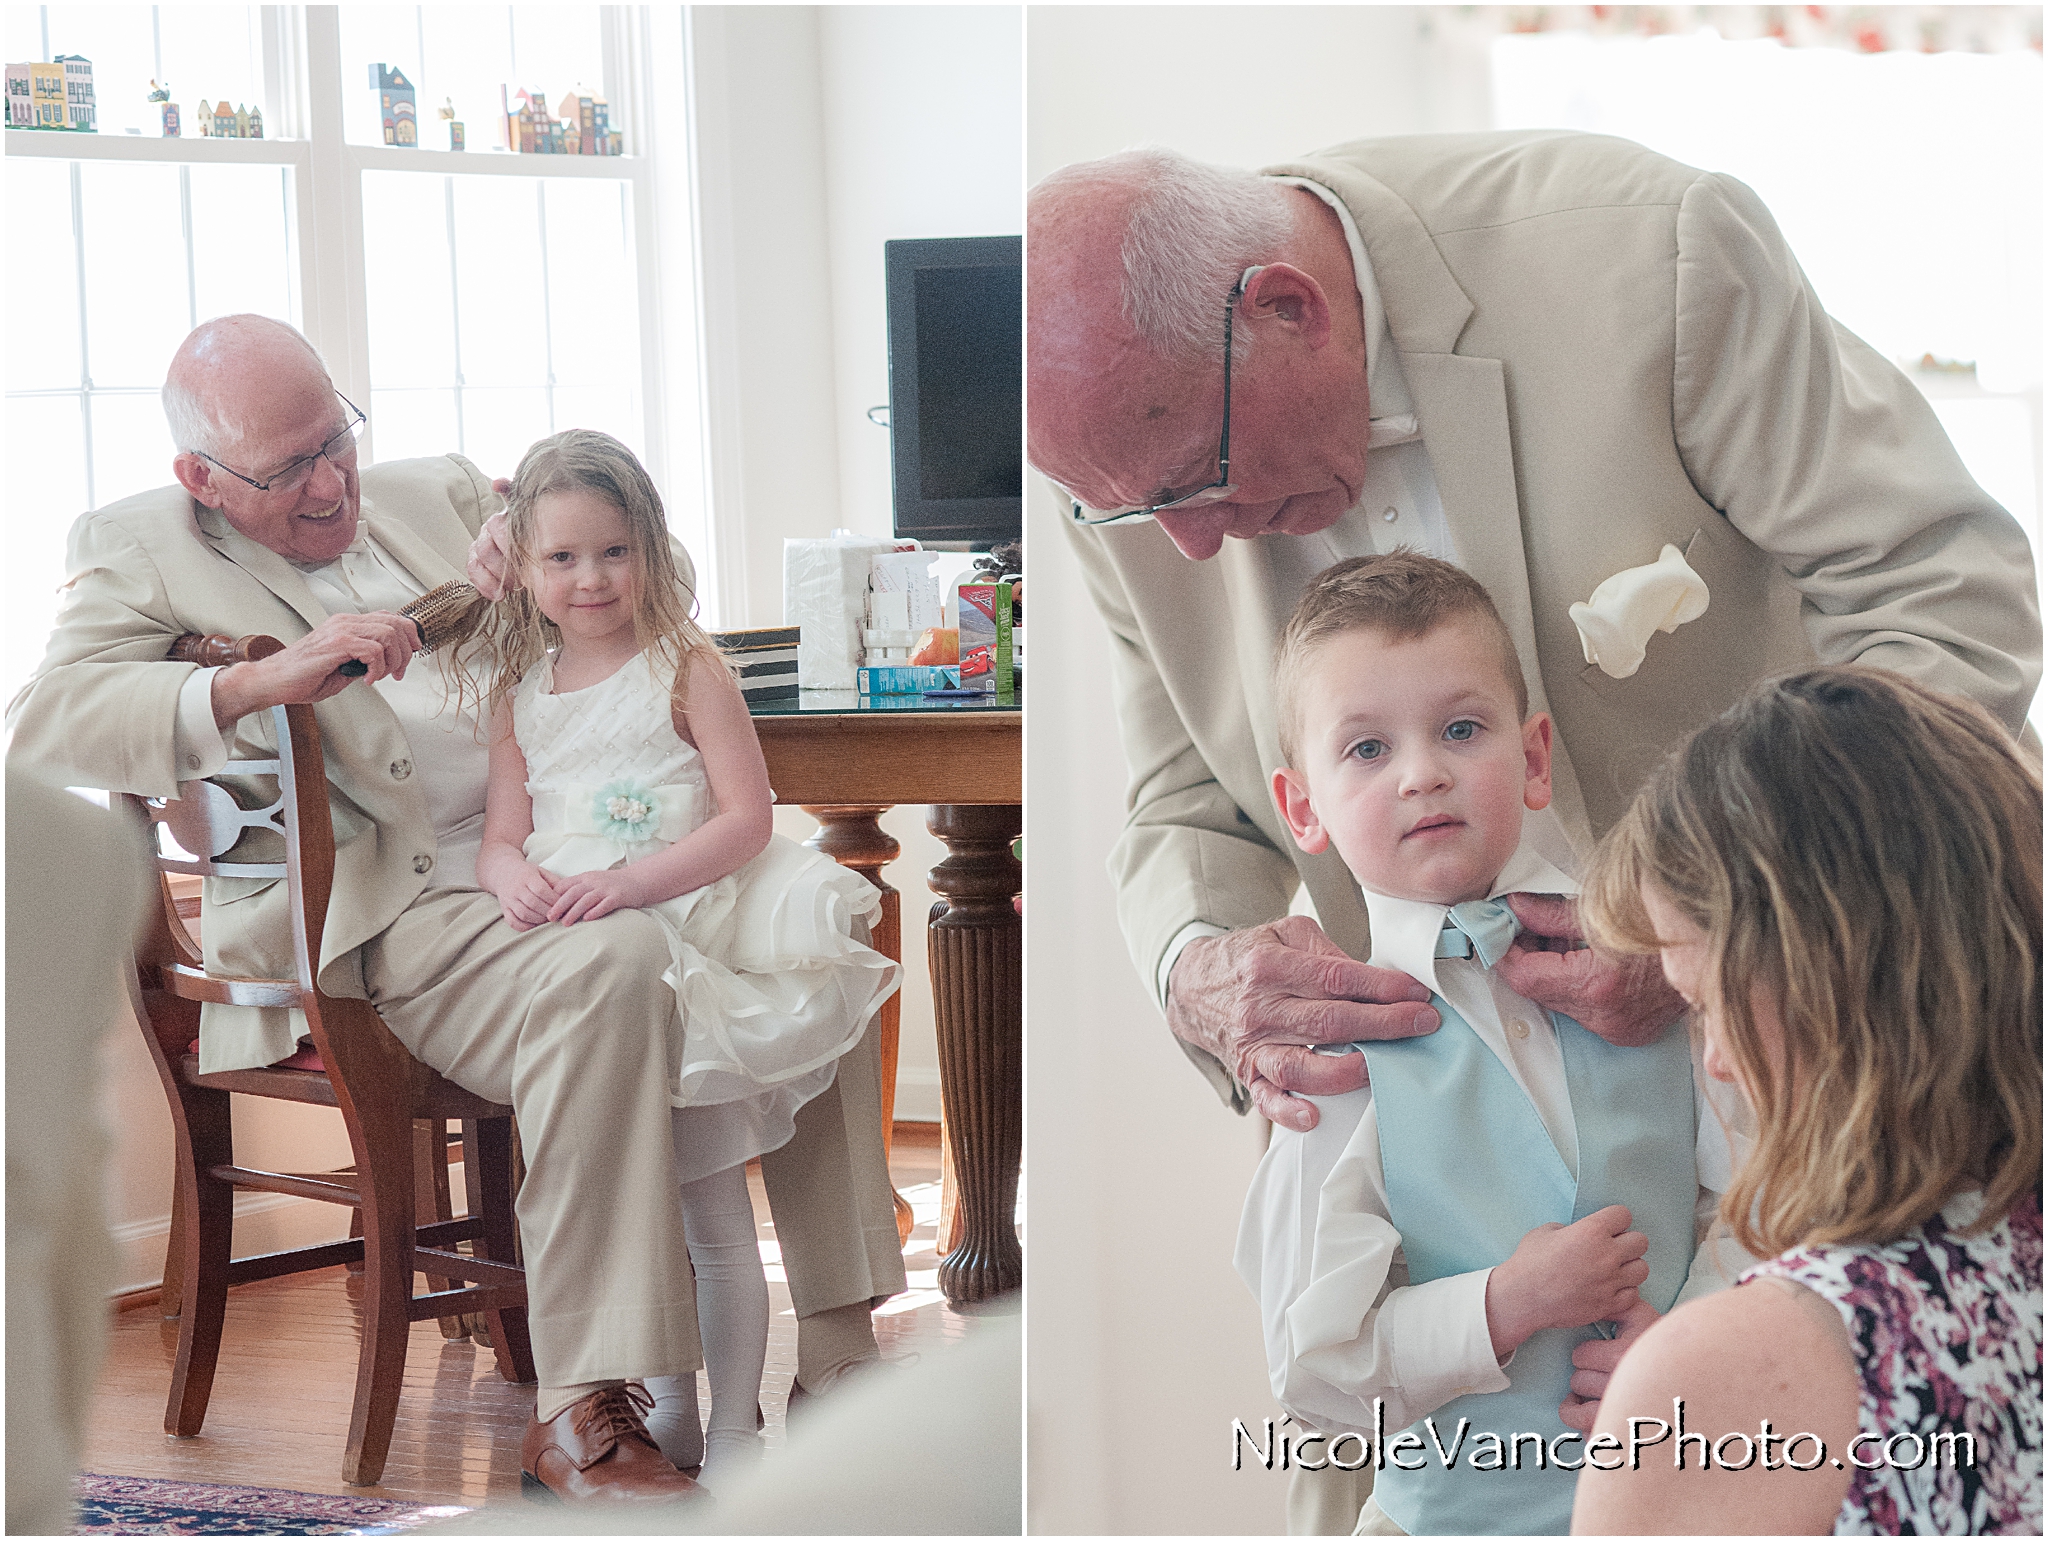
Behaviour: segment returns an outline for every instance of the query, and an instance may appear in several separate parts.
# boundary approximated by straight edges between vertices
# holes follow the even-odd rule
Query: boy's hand
[[[644,884],[630,866],[587,873],[561,879],[546,918],[566,925],[599,918],[619,908],[637,908],[648,902]]]
[[[1620,1330],[1613,1339],[1593,1339],[1579,1345],[1573,1355],[1574,1372],[1570,1380],[1571,1393],[1559,1407],[1559,1417],[1568,1426],[1590,1436],[1610,1377],[1631,1345],[1663,1315],[1647,1302],[1640,1299],[1616,1321]]]
[[[1335,946],[1309,917],[1291,916],[1279,921],[1190,942],[1177,959],[1170,979],[1166,1018],[1173,1033],[1221,1061],[1250,1092],[1256,1108],[1273,1122],[1298,1132],[1314,1128],[1317,1109],[1298,1095],[1335,1095],[1358,1090],[1367,1083],[1363,1056],[1315,1056],[1310,1045],[1407,1037],[1434,1031],[1440,1022],[1425,986],[1398,972],[1358,963]]]
[[[1604,1320],[1620,1320],[1640,1299],[1637,1288],[1648,1278],[1647,1236],[1630,1228],[1633,1219],[1626,1206],[1612,1205],[1569,1225],[1545,1224],[1527,1233],[1508,1260],[1491,1270],[1486,1289],[1487,1320],[1496,1357],[1503,1360],[1533,1333],[1543,1329],[1577,1327]]]
[[[516,931],[525,931],[546,922],[557,895],[561,879],[533,863],[524,863],[522,872],[498,893],[506,921]]]

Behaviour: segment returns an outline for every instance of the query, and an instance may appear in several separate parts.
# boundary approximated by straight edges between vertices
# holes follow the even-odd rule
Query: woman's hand
[[[580,874],[558,880],[554,897],[545,918],[565,925],[599,918],[617,909],[641,907],[657,896],[650,893],[644,873],[636,873],[637,863],[625,867]]]
[[[1569,1427],[1590,1435],[1611,1376],[1632,1344],[1663,1316],[1647,1302],[1640,1299],[1616,1321],[1620,1330],[1613,1339],[1593,1339],[1579,1345],[1573,1355],[1574,1372],[1570,1381],[1571,1393],[1559,1407],[1559,1418]]]
[[[1640,1300],[1638,1288],[1648,1278],[1647,1236],[1631,1228],[1632,1216],[1624,1205],[1612,1205],[1569,1225],[1545,1224],[1527,1234],[1507,1261],[1491,1270],[1486,1289],[1486,1313],[1496,1357],[1503,1360],[1533,1333],[1547,1328],[1583,1326],[1597,1321],[1622,1319]]]
[[[525,931],[548,921],[562,880],[539,866],[521,862],[522,869],[501,880],[496,892],[507,922],[515,931]]]

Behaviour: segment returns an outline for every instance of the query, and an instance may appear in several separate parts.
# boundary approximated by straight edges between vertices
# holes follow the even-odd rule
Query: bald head
[[[236,315],[211,320],[190,333],[172,360],[161,397],[179,451],[172,464],[178,480],[200,504],[218,510],[232,528],[294,562],[317,564],[334,559],[352,541],[359,512],[360,494],[349,414],[318,354],[296,329],[262,316]]]
[[[1028,202],[1028,452],[1031,463],[1091,510],[1143,508],[1213,487],[1221,469],[1225,305],[1248,268],[1259,269],[1232,310],[1232,449],[1228,491],[1211,491],[1210,501],[1157,517],[1188,557],[1212,556],[1226,537],[1305,532],[1331,524],[1355,498],[1366,435],[1362,328],[1348,247],[1336,217],[1315,196],[1263,177],[1153,147],[1065,167],[1034,187]]]
[[[295,381],[311,371],[331,394],[332,384],[320,357],[300,332],[284,323],[251,313],[214,318],[194,329],[182,343],[170,365],[161,398],[177,449],[231,459],[249,430],[252,403],[259,402],[280,381]]]

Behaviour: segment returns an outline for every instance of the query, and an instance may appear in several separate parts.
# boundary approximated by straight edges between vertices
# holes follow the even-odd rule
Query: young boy
[[[1322,1123],[1306,1137],[1277,1127],[1247,1201],[1238,1266],[1261,1300],[1274,1390],[1293,1417],[1323,1432],[1332,1460],[1376,1467],[1360,1533],[1565,1533],[1584,1444],[1560,1419],[1580,1342],[1641,1327],[1674,1304],[1694,1259],[1696,1213],[1710,1214],[1716,1194],[1701,1189],[1702,1151],[1715,1189],[1727,1185],[1719,1126],[1702,1142],[1685,1026],[1679,1021],[1648,1047],[1617,1048],[1512,992],[1493,971],[1519,929],[1503,893],[1576,894],[1577,884],[1524,843],[1523,815],[1550,802],[1551,719],[1529,711],[1515,647],[1484,588],[1458,568],[1405,550],[1336,564],[1311,582],[1283,635],[1274,669],[1285,766],[1274,773],[1273,795],[1304,852],[1334,848],[1364,890],[1375,963],[1429,983],[1443,1024],[1429,1036],[1334,1048],[1367,1055],[1369,1088],[1322,1101]]]

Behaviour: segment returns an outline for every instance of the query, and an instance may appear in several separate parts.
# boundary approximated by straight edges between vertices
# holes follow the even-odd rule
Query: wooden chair
[[[212,781],[189,783],[177,801],[123,797],[188,854],[158,856],[164,873],[281,880],[289,885],[295,980],[210,977],[164,883],[163,903],[136,957],[137,1015],[169,1099],[177,1146],[177,1185],[185,1221],[178,1353],[164,1422],[169,1434],[189,1437],[200,1432],[212,1386],[230,1286],[359,1260],[363,1265],[361,1348],[342,1476],[348,1484],[376,1484],[388,1454],[412,1322],[482,1312],[501,1374],[516,1383],[535,1380],[526,1324],[524,1274],[516,1265],[511,1109],[468,1093],[413,1059],[366,1001],[326,996],[316,978],[334,867],[334,843],[318,726],[311,706],[273,707],[277,758],[234,761],[221,772],[242,795]],[[235,1165],[229,1107],[231,1092],[336,1107],[343,1117],[355,1162],[351,1174],[274,1174]],[[301,1009],[327,1070],[248,1069],[201,1074],[193,1053],[202,1002]],[[241,1187],[351,1205],[359,1211],[361,1238],[232,1260],[233,1195]],[[462,1121],[470,1216],[417,1224],[415,1119]],[[210,665],[257,659],[282,650],[276,639],[186,636],[169,656]],[[250,809],[251,791],[251,778],[275,778],[275,800]],[[471,1285],[413,1295],[414,1273]],[[273,853],[281,842],[284,860],[242,860],[239,855]],[[467,1239],[476,1256],[454,1250]]]

